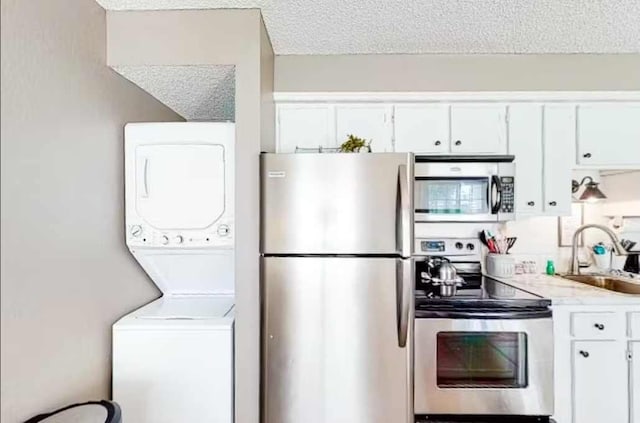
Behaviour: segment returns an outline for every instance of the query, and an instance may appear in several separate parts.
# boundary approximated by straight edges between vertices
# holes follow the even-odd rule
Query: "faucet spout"
[[[613,249],[617,255],[628,255],[628,253],[621,244],[616,234],[609,228],[603,225],[595,224],[585,224],[576,230],[573,236],[572,246],[571,263],[570,274],[579,274],[579,266],[577,254],[579,240],[579,236],[585,229],[594,228],[604,231],[610,238],[613,244]]]

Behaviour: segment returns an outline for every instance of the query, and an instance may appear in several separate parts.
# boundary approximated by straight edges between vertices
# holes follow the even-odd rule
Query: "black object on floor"
[[[555,421],[546,416],[520,416],[488,415],[421,415],[423,416],[417,415],[415,421],[417,423],[555,423]]]
[[[23,423],[122,423],[122,419],[120,407],[115,402],[107,401],[91,401],[84,403],[70,405],[49,413],[38,415],[27,420]]]

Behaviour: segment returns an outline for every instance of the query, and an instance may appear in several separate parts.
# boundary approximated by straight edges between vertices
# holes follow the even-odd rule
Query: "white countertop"
[[[504,278],[489,276],[489,277],[547,299],[551,299],[553,305],[596,305],[619,304],[640,304],[640,295],[634,295],[624,294],[590,286],[585,284],[565,279],[558,276],[550,276],[543,274],[525,274],[516,276],[509,278]]]

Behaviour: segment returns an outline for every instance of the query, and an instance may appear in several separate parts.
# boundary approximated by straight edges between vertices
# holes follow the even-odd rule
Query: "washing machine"
[[[231,123],[188,122],[184,123],[134,123],[125,126],[125,203],[126,243],[131,254],[162,292],[162,297],[126,315],[113,325],[113,399],[121,406],[123,421],[141,423],[205,422],[212,423],[229,423],[233,422],[234,258],[234,152],[235,126]]]

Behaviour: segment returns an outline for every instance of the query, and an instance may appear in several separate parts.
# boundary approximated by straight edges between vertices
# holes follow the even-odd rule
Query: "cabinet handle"
[[[590,153],[587,153],[583,154],[583,157],[586,158],[591,158],[592,156],[592,154]]]
[[[535,204],[535,202],[534,201],[530,201],[526,204],[529,206],[534,206]]]
[[[603,324],[599,323],[595,323],[594,326],[596,328],[599,330],[604,330],[605,326]]]
[[[556,201],[553,201],[549,202],[549,205],[552,206],[556,206],[557,204],[557,202]]]
[[[441,145],[441,141],[440,140],[436,140],[438,141],[435,141],[435,145],[437,146]]]
[[[579,354],[583,356],[584,358],[588,358],[589,357],[589,353],[586,351],[582,350],[578,352],[580,353]]]
[[[457,140],[455,143],[456,146],[460,146],[462,144],[461,140]]]

